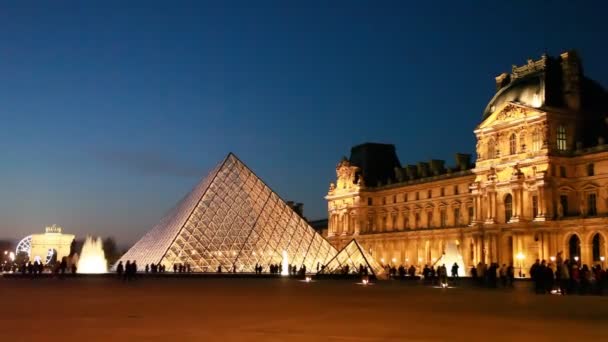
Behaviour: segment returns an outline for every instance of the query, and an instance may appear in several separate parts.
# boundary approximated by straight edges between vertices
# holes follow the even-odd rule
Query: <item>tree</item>
[[[103,240],[102,244],[104,252],[106,259],[107,260],[109,265],[112,265],[119,259],[120,255],[114,238],[112,237],[108,237]]]

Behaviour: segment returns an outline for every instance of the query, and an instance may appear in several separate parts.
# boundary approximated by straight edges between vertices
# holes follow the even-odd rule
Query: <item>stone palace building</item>
[[[467,269],[480,262],[512,263],[524,276],[535,259],[553,260],[560,251],[563,256],[586,264],[603,263],[607,254],[606,243],[608,232],[608,142],[608,94],[599,84],[584,76],[581,59],[573,50],[554,57],[543,55],[539,60],[529,60],[522,66],[513,66],[511,73],[503,73],[496,77],[496,93],[484,110],[482,120],[474,130],[477,140],[475,162],[466,154],[456,154],[456,165],[448,168],[443,160],[432,160],[411,165],[401,165],[393,145],[366,143],[352,148],[350,157],[339,162],[336,169],[337,181],[331,184],[326,198],[328,202],[328,239],[339,249],[354,238],[379,261],[385,264],[421,265],[434,263],[442,255],[449,244],[456,245]]]

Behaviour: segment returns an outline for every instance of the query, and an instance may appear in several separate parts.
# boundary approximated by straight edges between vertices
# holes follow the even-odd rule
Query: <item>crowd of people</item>
[[[574,260],[564,260],[559,252],[555,263],[544,260],[537,259],[530,269],[529,273],[534,285],[535,292],[539,294],[550,293],[559,293],[563,295],[578,294],[593,294],[602,295],[608,285],[607,272],[600,264],[590,267],[586,264],[582,265]]]
[[[52,273],[58,275],[63,275],[69,272],[76,275],[77,267],[75,263],[68,263],[67,257],[64,257],[61,262],[55,262],[54,264],[46,265],[42,261],[38,260],[24,262],[19,265],[15,264],[11,265],[8,271],[14,273],[20,273],[23,275],[39,275],[43,273]]]
[[[490,265],[480,262],[476,266],[472,267],[470,272],[471,277],[476,284],[493,288],[499,287],[499,280],[502,287],[512,287],[514,282],[515,275],[512,263],[508,265],[504,264],[501,266],[497,263],[491,263]]]
[[[121,278],[127,281],[133,280],[135,277],[137,273],[137,264],[135,260],[131,262],[130,260],[127,260],[125,264],[123,265],[122,261],[119,262],[116,268],[116,272],[119,278]]]

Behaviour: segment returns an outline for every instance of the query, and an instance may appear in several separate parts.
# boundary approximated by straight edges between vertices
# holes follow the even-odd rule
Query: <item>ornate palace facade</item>
[[[605,140],[608,135],[608,94],[598,84],[584,76],[581,61],[575,52],[566,52],[557,57],[542,56],[539,60],[529,60],[524,66],[513,66],[511,73],[504,73],[496,77],[496,94],[484,110],[481,122],[474,130],[477,140],[475,164],[467,154],[456,154],[456,167],[446,167],[443,161],[437,160],[404,166],[400,164],[393,145],[369,143],[353,147],[350,158],[344,158],[336,167],[337,181],[331,184],[326,198],[328,202],[328,238],[339,249],[354,238],[382,263],[423,265],[432,263],[444,253],[447,244],[455,243],[467,267],[482,262],[511,263],[525,273],[536,259],[551,260],[561,251],[565,257],[588,264],[603,262],[608,253],[605,242],[608,235],[608,145]]]

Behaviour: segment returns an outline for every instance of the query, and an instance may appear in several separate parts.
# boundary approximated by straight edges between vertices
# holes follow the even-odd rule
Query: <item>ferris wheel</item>
[[[31,256],[31,246],[32,236],[30,235],[22,239],[17,245],[15,254],[17,255],[21,252],[23,252],[27,253],[28,257]]]

